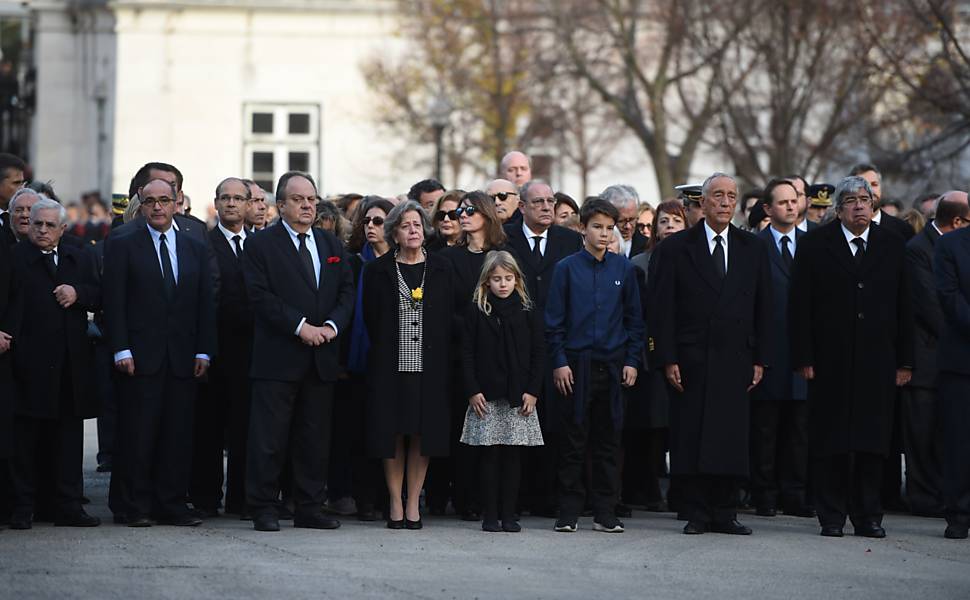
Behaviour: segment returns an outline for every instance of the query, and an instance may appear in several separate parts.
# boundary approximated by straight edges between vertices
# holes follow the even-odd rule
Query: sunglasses
[[[376,226],[383,226],[385,219],[379,216],[377,217],[367,217],[363,218],[362,223],[366,226],[372,223]]]
[[[444,211],[440,210],[435,213],[435,221],[442,221],[446,218],[452,221],[458,220],[459,215],[458,208],[450,211]]]
[[[498,192],[489,196],[494,200],[506,201],[509,197],[514,196],[518,196],[518,192]]]
[[[478,209],[473,206],[463,206],[458,208],[454,211],[459,218],[464,214],[470,217],[477,213]]]

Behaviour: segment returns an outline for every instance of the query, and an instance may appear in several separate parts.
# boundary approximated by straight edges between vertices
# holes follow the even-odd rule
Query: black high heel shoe
[[[405,525],[407,529],[412,530],[419,530],[423,528],[423,524],[420,518],[415,521],[408,520],[410,519],[405,519]]]
[[[385,526],[389,529],[397,530],[404,529],[405,525],[405,519],[398,520],[394,520],[388,519]]]

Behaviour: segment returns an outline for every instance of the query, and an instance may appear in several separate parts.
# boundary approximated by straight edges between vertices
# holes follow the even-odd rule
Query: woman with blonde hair
[[[486,256],[473,297],[473,305],[467,308],[461,350],[461,369],[464,394],[468,401],[460,442],[466,445],[483,447],[479,470],[479,493],[483,509],[482,530],[492,532],[517,532],[521,529],[514,517],[521,471],[521,447],[542,445],[543,441],[535,406],[542,385],[545,347],[542,315],[535,312],[527,291],[522,271],[508,251],[492,251]]]

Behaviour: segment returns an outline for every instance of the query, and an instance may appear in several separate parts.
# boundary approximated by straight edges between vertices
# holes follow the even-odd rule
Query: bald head
[[[520,187],[532,179],[531,162],[529,158],[523,153],[519,151],[511,151],[502,158],[500,165],[500,175],[511,181],[518,187]]]
[[[940,196],[936,205],[934,223],[943,234],[970,224],[970,204],[968,204],[968,193],[954,190],[945,193]]]
[[[518,207],[519,199],[518,189],[516,185],[510,181],[503,179],[497,179],[490,182],[486,187],[486,194],[494,201],[497,213],[503,223],[513,216],[515,211]]]

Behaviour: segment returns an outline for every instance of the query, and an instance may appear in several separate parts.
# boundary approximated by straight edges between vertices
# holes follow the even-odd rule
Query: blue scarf
[[[350,335],[350,346],[347,364],[348,371],[357,374],[365,374],[367,367],[367,358],[370,346],[369,337],[364,320],[362,303],[363,295],[363,274],[367,264],[377,257],[369,243],[365,243],[359,255],[364,263],[358,278],[356,299],[353,320]]]

